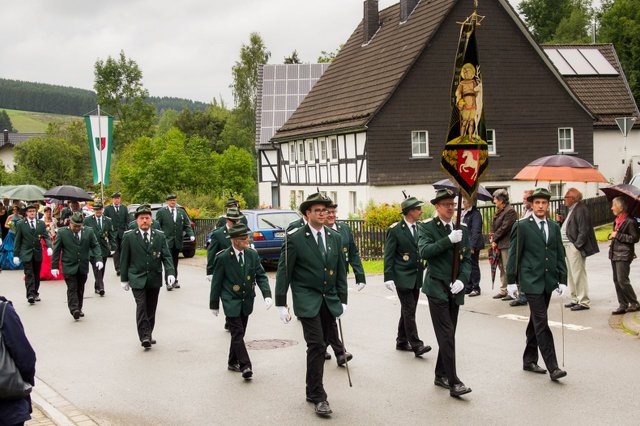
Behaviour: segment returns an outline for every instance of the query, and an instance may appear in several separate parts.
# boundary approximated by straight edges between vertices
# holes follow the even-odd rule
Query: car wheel
[[[191,258],[195,256],[195,249],[184,249],[182,252],[184,258]]]

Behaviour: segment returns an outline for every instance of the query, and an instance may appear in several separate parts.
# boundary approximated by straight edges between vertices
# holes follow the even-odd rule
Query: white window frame
[[[425,130],[415,130],[411,132],[411,143],[412,157],[417,158],[425,157],[429,157],[429,132]],[[419,140],[420,135],[424,135],[424,141]],[[420,148],[424,148],[424,152],[419,152],[423,150]]]
[[[350,213],[355,214],[357,211],[357,192],[355,191],[349,191],[349,207]]]
[[[497,151],[496,146],[496,134],[495,129],[487,129],[487,138],[488,154],[491,155],[496,155]]]
[[[573,128],[569,127],[562,128],[558,128],[558,153],[570,153],[574,152],[574,135]],[[566,147],[567,141],[570,145],[570,149]],[[567,138],[567,132],[570,133]]]
[[[305,161],[305,145],[303,141],[299,141],[301,142],[298,142],[298,152],[299,156],[298,159],[300,163],[304,163]]]
[[[290,146],[290,154],[289,163],[291,164],[295,162],[296,160],[296,148],[295,143],[292,143],[288,146]]]
[[[335,136],[329,138],[330,159],[336,161],[337,161],[339,157],[339,153],[338,138]],[[334,153],[334,149],[335,147],[335,151]]]
[[[552,197],[550,198],[553,200],[558,199],[562,199],[564,192],[563,188],[565,184],[561,183],[550,183],[549,187],[549,191],[550,191]]]
[[[308,148],[309,152],[308,159],[310,162],[315,162],[316,158],[315,141],[313,140],[308,140]]]
[[[320,161],[326,161],[327,159],[327,143],[326,138],[322,138],[321,140],[320,138]]]

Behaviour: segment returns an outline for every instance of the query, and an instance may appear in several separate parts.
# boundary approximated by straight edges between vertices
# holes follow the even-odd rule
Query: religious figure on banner
[[[482,84],[479,73],[474,65],[470,63],[465,63],[462,68],[460,74],[460,81],[456,90],[456,105],[460,114],[460,134],[463,138],[466,137],[471,141],[478,136],[478,125],[482,110]]]

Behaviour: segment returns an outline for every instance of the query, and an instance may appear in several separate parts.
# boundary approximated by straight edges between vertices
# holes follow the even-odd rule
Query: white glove
[[[51,273],[54,277],[57,277],[59,274],[59,270],[57,269],[53,269],[52,268]]]
[[[367,283],[357,283],[356,286],[357,290],[360,291],[365,288],[366,284]]]
[[[280,318],[284,324],[288,324],[291,319],[287,307],[283,306],[279,306],[278,309]]]
[[[122,287],[124,291],[129,291],[130,289],[129,283],[127,282],[121,282],[121,287]]]
[[[389,280],[391,281],[385,281],[384,286],[390,291],[395,291],[395,284],[393,280]]]
[[[190,241],[195,241],[195,236],[190,236]]]
[[[268,297],[264,299],[265,304],[266,308],[266,310],[268,310],[272,307],[273,303],[273,302],[272,298]]]
[[[507,292],[510,297],[515,298],[518,288],[517,284],[508,284],[507,287]]]
[[[20,258],[18,257],[13,257],[13,263],[16,265],[20,263]]]
[[[219,309],[212,309],[212,311],[213,315],[217,317],[219,314]]]
[[[115,253],[115,252],[113,249],[111,252],[110,250],[110,254],[112,257]]]
[[[212,275],[207,275],[206,280],[207,278],[207,281],[211,282],[212,280]]]
[[[2,245],[2,238],[0,238],[0,245]]]
[[[171,275],[170,275],[168,276],[167,277],[167,284],[169,285],[173,285],[175,282],[176,281],[175,276]]]
[[[47,248],[47,256],[51,257],[53,253],[53,252],[52,248]]]
[[[559,284],[557,291],[561,297],[565,297],[567,293],[567,285],[565,284]]]
[[[461,229],[457,229],[452,231],[451,232],[448,236],[449,240],[454,244],[459,242],[462,240],[463,234],[462,230]]]
[[[464,285],[461,280],[456,280],[454,283],[450,284],[450,290],[452,294],[457,294],[464,289]]]
[[[103,262],[102,261],[98,261],[97,263],[96,261],[96,267],[98,270],[102,270],[104,266]]]
[[[347,310],[347,306],[346,304],[342,304],[342,308],[343,308],[342,314],[337,317],[336,319],[340,319],[345,316]]]

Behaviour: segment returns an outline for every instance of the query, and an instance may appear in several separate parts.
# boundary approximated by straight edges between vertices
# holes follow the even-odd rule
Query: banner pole
[[[101,198],[101,202],[104,203],[104,176],[103,163],[102,144],[101,123],[100,106],[98,103],[97,107],[98,121],[98,128],[100,160],[100,176]]]

